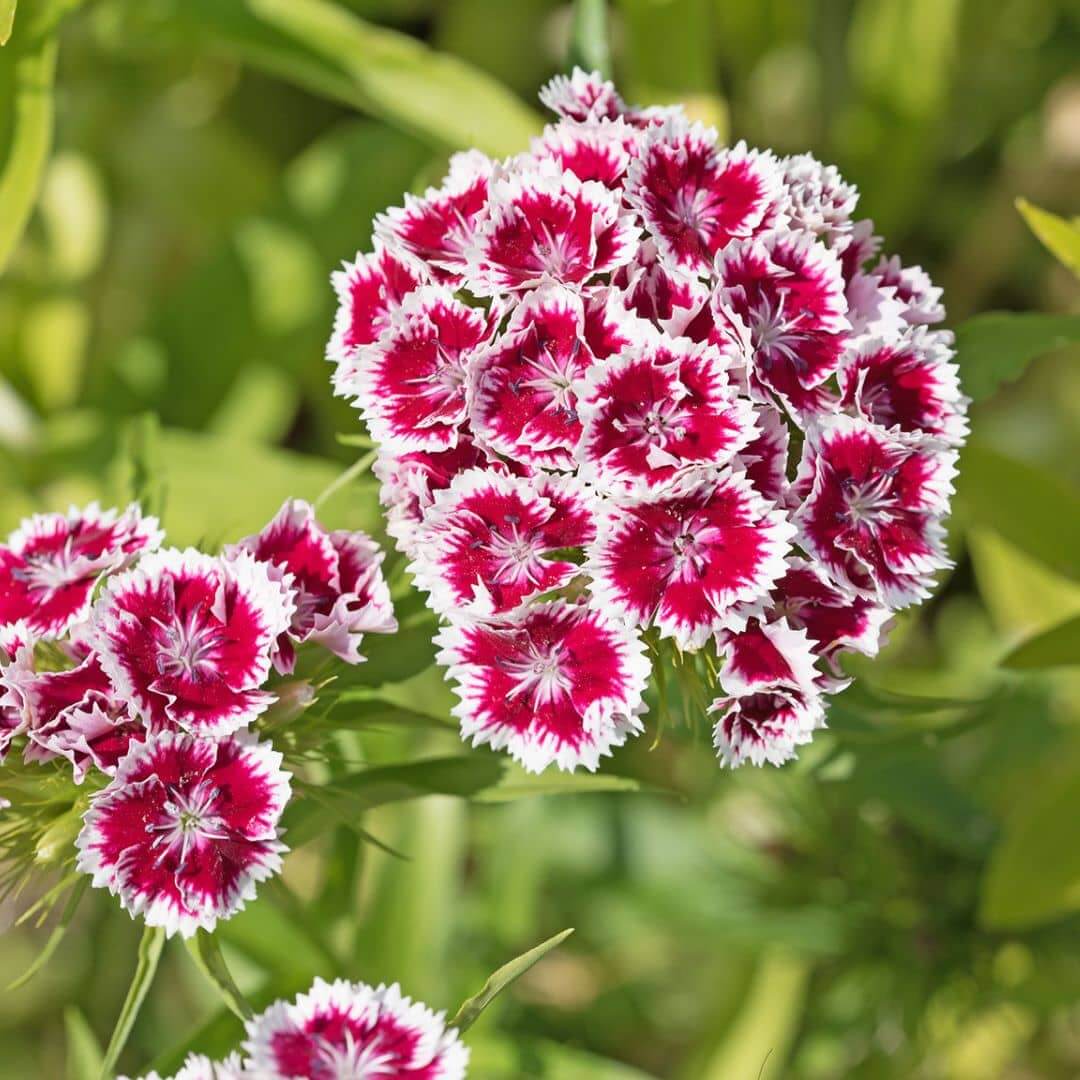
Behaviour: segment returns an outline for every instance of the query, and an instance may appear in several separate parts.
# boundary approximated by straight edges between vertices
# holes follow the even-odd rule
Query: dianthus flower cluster
[[[379,447],[375,468],[391,532],[444,624],[439,658],[456,684],[463,736],[507,750],[529,769],[589,767],[642,728],[643,696],[654,663],[692,653],[713,700],[714,746],[725,764],[784,762],[825,722],[825,695],[845,685],[838,662],[845,652],[875,653],[891,613],[928,597],[936,573],[949,565],[943,542],[958,448],[968,431],[949,332],[941,330],[941,293],[922,270],[881,255],[871,221],[855,218],[857,192],[836,170],[813,159],[719,144],[715,134],[678,110],[627,107],[610,83],[579,70],[550,82],[540,97],[559,117],[522,155],[498,163],[475,151],[454,156],[445,182],[376,219],[374,247],[333,277],[340,304],[329,347],[335,392],[354,401]]]
[[[172,1080],[340,1080],[347,1077],[368,1080],[464,1080],[469,1054],[455,1029],[446,1027],[445,1017],[402,995],[397,984],[376,987],[339,980],[329,983],[317,978],[311,989],[291,1002],[278,1001],[248,1023],[242,1050],[217,1063],[201,1055],[192,1055]],[[158,1073],[151,1073],[140,1080],[162,1080]]]
[[[292,501],[259,533],[214,556],[194,550],[162,549],[163,532],[136,507],[103,513],[97,506],[29,518],[0,548],[0,761],[18,746],[26,762],[66,761],[76,784],[92,788],[76,842],[78,869],[92,876],[93,886],[109,889],[131,915],[186,936],[232,915],[254,896],[256,884],[279,870],[283,851],[279,822],[291,788],[279,753],[254,730],[274,700],[273,675],[292,672],[298,646],[316,642],[349,663],[359,662],[362,634],[396,629],[378,549],[364,534],[323,530],[308,504]]]

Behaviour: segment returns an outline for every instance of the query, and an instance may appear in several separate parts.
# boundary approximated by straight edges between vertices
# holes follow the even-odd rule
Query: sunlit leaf
[[[1056,315],[1033,313],[992,312],[977,315],[961,324],[956,330],[956,348],[962,386],[965,392],[977,402],[990,397],[1003,385],[1020,377],[1031,362],[1046,354],[1080,344],[1080,315]]]
[[[67,1061],[66,1074],[67,1080],[98,1080],[102,1072],[103,1054],[98,1040],[81,1010],[74,1006],[70,1006],[64,1010],[64,1022],[67,1046]]]
[[[10,39],[12,33],[17,4],[17,0],[0,0],[0,46],[6,45]]]
[[[983,881],[979,915],[981,924],[990,930],[1014,930],[1032,927],[1080,909],[1080,846],[1076,842],[1076,823],[1080,815],[1080,759],[1074,759],[1054,774],[1041,776],[1038,784],[1032,786],[1004,823],[1002,838],[993,852]]]
[[[184,941],[188,951],[202,972],[215,987],[221,996],[227,1008],[242,1020],[248,1020],[253,1014],[252,1008],[236,985],[222,954],[219,941],[215,935],[200,929],[195,936]]]
[[[1018,198],[1015,205],[1035,235],[1052,254],[1075,274],[1080,276],[1080,219],[1075,218],[1070,221],[1034,205],[1023,198]]]
[[[153,982],[166,938],[164,928],[146,926],[139,945],[137,963],[123,1006],[117,1020],[105,1054],[101,1072],[102,1080],[111,1080],[117,1062],[126,1044],[142,1006]]]
[[[1037,669],[1080,664],[1080,615],[1046,631],[1024,642],[1010,653],[1002,662],[1003,666],[1015,669]]]
[[[573,928],[568,928],[545,941],[501,967],[491,975],[477,994],[467,999],[460,1007],[449,1024],[462,1032],[468,1030],[484,1010],[499,993],[530,969],[552,950],[562,943],[574,932]]]

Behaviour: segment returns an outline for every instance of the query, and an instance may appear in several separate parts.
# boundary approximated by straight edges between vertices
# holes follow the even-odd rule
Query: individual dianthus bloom
[[[884,430],[865,421],[838,415],[808,435],[799,474],[811,483],[809,493],[794,514],[802,547],[838,582],[891,608],[905,607],[928,596],[934,574],[950,565],[943,546],[944,531],[939,518],[947,511],[957,455],[930,441]]]
[[[580,181],[596,181],[613,190],[621,190],[627,169],[640,140],[640,133],[619,118],[615,120],[600,120],[587,124],[565,121],[547,127],[542,136],[533,140],[532,153],[537,159],[552,158],[564,169],[574,174]]]
[[[858,199],[858,194],[855,186],[845,182],[834,165],[825,165],[809,154],[799,154],[784,159],[781,163],[784,190],[783,213],[789,220],[791,227],[807,230],[832,243],[850,233],[854,226],[852,218]]]
[[[264,1080],[362,1078],[366,1080],[464,1080],[470,1054],[455,1029],[446,1027],[445,1016],[403,996],[397,984],[375,986],[338,980],[330,984],[317,978],[311,989],[291,1002],[278,1001],[248,1023],[245,1048],[253,1075]]]
[[[952,361],[951,336],[918,327],[895,339],[870,338],[861,342],[843,360],[839,375],[842,404],[883,428],[899,427],[904,432],[932,435],[951,445],[961,445],[969,432],[965,413],[969,400],[961,393],[957,366]]]
[[[920,267],[903,267],[898,256],[883,257],[872,271],[883,287],[893,288],[896,299],[904,306],[904,320],[910,324],[921,325],[933,324],[944,320],[945,311],[941,301],[943,290],[933,284],[926,272]]]
[[[747,761],[759,766],[766,762],[777,765],[793,757],[797,747],[809,741],[814,731],[824,723],[824,709],[816,683],[818,679],[812,643],[804,630],[794,630],[784,619],[764,623],[755,618],[742,631],[725,631],[719,636],[718,647],[724,660],[718,678],[725,693],[708,710],[719,715],[713,730],[714,744],[722,763],[735,767]]]
[[[697,650],[726,625],[738,606],[762,599],[784,570],[784,559],[795,530],[781,512],[757,495],[744,475],[725,470],[708,470],[688,475],[666,488],[638,497],[614,501],[601,519],[599,534],[585,566],[600,604],[644,627],[655,625],[663,637],[671,637],[682,649]]]
[[[278,638],[274,647],[274,665],[284,675],[294,670],[296,645],[311,641],[322,646],[352,665],[364,661],[359,651],[364,633],[391,633],[398,629],[389,592],[381,570],[383,555],[377,544],[363,532],[327,531],[317,521],[313,507],[303,500],[289,499],[259,534],[245,538],[226,550],[227,556],[244,550],[270,569],[270,576],[283,583],[295,606],[287,631]]]
[[[750,151],[742,141],[733,148],[719,148],[715,131],[679,118],[673,118],[647,132],[641,154],[631,163],[625,198],[640,215],[649,234],[671,266],[698,274],[710,273],[715,255],[731,240],[753,237],[781,193],[781,175],[773,154]]]
[[[754,489],[768,501],[777,503],[781,501],[788,486],[788,455],[790,439],[789,429],[779,413],[775,409],[758,406],[755,411],[757,434],[736,456],[736,465],[745,472]]]
[[[92,884],[116,894],[125,910],[172,935],[192,936],[199,928],[211,931],[219,920],[231,917],[255,896],[256,884],[279,872],[284,846],[279,839],[279,821],[290,794],[289,775],[281,769],[281,755],[244,734],[215,741],[166,731],[131,747],[108,786],[93,797],[77,841],[79,870],[92,875]]]
[[[58,637],[87,616],[94,587],[101,576],[130,564],[142,553],[156,549],[163,537],[155,518],[144,517],[134,503],[121,514],[114,510],[102,511],[95,502],[81,510],[73,508],[67,513],[38,514],[24,521],[0,549],[0,627],[22,621],[30,631],[41,637]]]
[[[453,712],[460,718],[462,735],[475,743],[505,749],[529,771],[538,772],[553,763],[568,772],[579,765],[595,771],[601,757],[624,742],[628,734],[639,732],[643,692],[650,671],[641,643],[630,628],[589,605],[559,601],[531,604],[518,615],[496,622],[459,622],[442,629],[435,641],[443,647],[439,657],[461,700]]]
[[[357,355],[354,388],[373,437],[404,451],[420,450],[437,451],[451,449],[458,442],[460,425],[466,416],[466,376],[474,354],[492,338],[493,322],[484,311],[464,305],[444,287],[424,286],[411,293],[392,314],[390,326],[374,345],[362,348]]]
[[[693,467],[724,465],[757,434],[753,410],[748,400],[739,396],[728,375],[728,360],[716,347],[694,345],[682,338],[669,342],[658,341],[626,351],[606,363],[593,366],[586,375],[587,388],[580,405],[585,427],[576,453],[583,475],[602,489],[646,490],[670,481]]]
[[[204,1055],[190,1054],[181,1069],[171,1077],[162,1077],[155,1071],[138,1078],[136,1080],[259,1080],[258,1075],[245,1068],[238,1054],[234,1053],[222,1061],[213,1061]]]
[[[270,671],[272,651],[281,635],[288,631],[295,608],[291,596],[263,565],[243,551],[226,560],[189,550],[168,549],[144,557],[138,567],[110,579],[94,609],[93,639],[102,667],[131,714],[140,718],[153,730],[180,728],[206,737],[230,733],[250,723],[275,699],[261,688]]]
[[[531,598],[566,585],[578,572],[578,564],[558,556],[567,549],[581,549],[595,538],[594,501],[584,485],[569,477],[520,478],[490,469],[473,469],[458,475],[447,489],[437,494],[417,538],[415,559],[410,568],[419,587],[430,593],[430,606],[446,615],[463,610],[483,615],[506,614]]]
[[[356,259],[332,275],[332,283],[339,302],[333,332],[327,348],[327,357],[336,364],[333,381],[335,393],[341,396],[351,396],[357,375],[356,356],[361,347],[374,344],[390,325],[391,315],[407,296],[422,283],[422,269],[415,263],[400,258],[378,244],[371,255],[357,254]]]

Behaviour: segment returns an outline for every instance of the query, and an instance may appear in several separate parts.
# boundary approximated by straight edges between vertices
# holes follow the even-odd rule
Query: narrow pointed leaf
[[[66,1070],[67,1080],[95,1080],[101,1074],[103,1063],[103,1054],[98,1040],[82,1012],[73,1005],[64,1010],[67,1051],[67,1063]]]
[[[1015,205],[1036,237],[1053,255],[1076,275],[1080,277],[1080,219],[1067,220],[1030,203],[1026,199],[1018,198]]]
[[[574,928],[568,928],[506,964],[491,975],[479,993],[467,999],[461,1006],[449,1024],[462,1033],[468,1029],[497,995],[541,960],[544,956],[563,942],[574,932]]]
[[[124,1003],[117,1021],[102,1063],[101,1080],[111,1080],[118,1060],[127,1042],[135,1022],[155,977],[166,937],[163,928],[146,926],[138,950],[137,965]]]
[[[203,973],[219,992],[226,1006],[241,1020],[250,1019],[254,1014],[250,1005],[235,983],[227,966],[216,935],[199,930],[197,934],[185,942],[189,953]]]
[[[1074,665],[1080,665],[1080,616],[1076,616],[1018,645],[1002,662],[1002,666],[1014,669],[1038,669]]]
[[[10,39],[12,32],[17,5],[17,0],[0,0],[0,46],[6,45]]]
[[[27,970],[20,976],[8,985],[6,989],[10,992],[18,989],[31,980],[50,960],[66,933],[90,882],[90,878],[83,875],[75,885],[65,907],[58,924],[51,932],[42,950]]]

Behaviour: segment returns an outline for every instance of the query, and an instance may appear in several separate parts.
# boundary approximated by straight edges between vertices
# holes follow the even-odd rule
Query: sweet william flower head
[[[211,737],[238,730],[253,721],[274,699],[261,688],[270,671],[272,652],[278,639],[288,630],[296,606],[286,588],[246,551],[225,559],[187,550],[167,549],[144,558],[137,567],[109,580],[94,610],[93,639],[102,667],[132,715],[141,718],[152,730],[181,729]]]
[[[39,637],[58,637],[87,616],[94,586],[102,575],[119,569],[160,544],[162,537],[156,519],[143,516],[135,504],[120,513],[115,510],[102,511],[95,502],[80,510],[73,508],[67,513],[38,514],[24,521],[0,549],[0,627],[20,622]]]
[[[364,633],[392,633],[397,627],[389,592],[381,571],[382,554],[376,543],[363,532],[329,531],[321,526],[310,503],[290,498],[259,534],[248,537],[227,549],[227,555],[246,550],[290,593],[294,608],[287,631],[278,638],[274,647],[274,667],[286,674],[294,669],[296,645],[311,641],[320,644],[349,664],[362,662],[360,651]]]
[[[443,647],[438,660],[445,665],[461,700],[454,710],[461,722],[462,736],[497,749],[504,748],[529,771],[539,772],[552,763],[569,772],[579,765],[595,771],[601,758],[640,729],[639,715],[649,671],[641,643],[630,628],[589,605],[557,601],[530,605],[520,614],[497,621],[455,622],[441,631],[435,641]]]
[[[345,1077],[367,1080],[464,1080],[469,1056],[455,1029],[445,1027],[445,1016],[403,996],[397,984],[374,986],[340,980],[330,983],[317,978],[311,989],[290,1002],[278,1001],[248,1023],[245,1048],[253,1075],[268,1080],[299,1078],[306,1080],[338,1080]]]
[[[125,910],[149,924],[189,938],[200,928],[211,931],[219,920],[231,917],[255,896],[256,884],[279,872],[284,846],[279,839],[279,820],[289,796],[289,775],[281,769],[281,755],[246,735],[225,737],[218,741],[165,731],[131,747],[108,786],[93,797],[77,841],[79,870],[92,875],[92,884],[116,894]]]
[[[257,1075],[246,1069],[238,1053],[234,1053],[222,1061],[214,1061],[203,1055],[190,1054],[179,1071],[170,1077],[163,1077],[155,1071],[140,1077],[136,1080],[257,1080]]]

